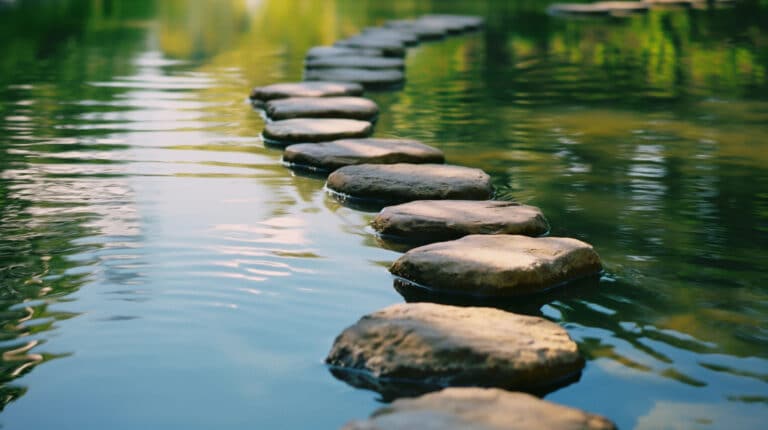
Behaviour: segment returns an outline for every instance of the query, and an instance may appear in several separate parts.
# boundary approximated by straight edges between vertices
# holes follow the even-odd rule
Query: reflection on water
[[[768,261],[768,153],[759,148],[768,132],[768,4],[750,0],[719,10],[656,10],[626,19],[569,20],[545,15],[548,2],[389,1],[184,1],[56,0],[48,2],[0,2],[0,219],[0,423],[10,428],[70,427],[301,428],[310,420],[330,429],[375,409],[375,394],[351,388],[329,376],[321,362],[335,334],[367,312],[401,300],[385,268],[399,253],[381,248],[366,226],[372,215],[341,207],[323,193],[321,179],[294,175],[280,164],[280,151],[265,148],[257,136],[264,122],[244,101],[250,86],[300,78],[304,51],[388,19],[436,11],[484,14],[486,30],[413,48],[407,57],[408,83],[402,91],[373,93],[383,112],[377,124],[377,136],[419,138],[446,151],[448,162],[483,168],[491,174],[501,197],[542,207],[556,236],[573,236],[594,243],[609,270],[604,278],[543,295],[523,304],[494,304],[514,311],[546,316],[566,326],[589,361],[580,381],[546,396],[550,399],[610,416],[622,427],[694,426],[756,428],[767,419],[768,295],[763,261]]]

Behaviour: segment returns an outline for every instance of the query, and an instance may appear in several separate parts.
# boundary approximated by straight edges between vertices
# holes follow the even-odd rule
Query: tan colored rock
[[[513,202],[501,201],[430,200],[421,200],[384,208],[372,222],[372,227],[381,235],[395,240],[423,244],[456,239],[470,234],[518,234],[532,236],[539,236],[549,231],[549,224],[539,208]]]
[[[444,163],[444,156],[442,151],[414,140],[398,139],[366,138],[364,139],[347,139],[315,144],[303,144],[293,145],[287,148],[283,155],[283,161],[297,167],[312,170],[324,172],[331,172],[343,166],[368,163],[369,164],[416,163]]]
[[[328,141],[346,138],[366,137],[372,133],[373,127],[371,122],[347,119],[331,119],[297,118],[271,122],[267,124],[262,134],[265,140],[271,143],[280,143],[287,144],[303,142],[317,142]]]
[[[365,164],[342,167],[331,174],[328,179],[327,186],[330,190],[349,198],[389,204],[401,203],[416,200],[441,199],[485,200],[491,197],[493,190],[489,176],[482,170],[460,166],[436,164],[420,164],[401,163],[397,164]]]
[[[254,88],[250,94],[250,98],[255,104],[264,103],[270,100],[292,97],[326,97],[349,96],[358,96],[363,94],[363,88],[360,84],[348,82],[322,82],[317,80],[314,82],[299,82],[281,83]]]
[[[309,69],[305,70],[304,77],[307,81],[340,81],[357,83],[368,89],[376,89],[397,87],[402,85],[405,80],[405,75],[403,71],[399,69],[379,69],[375,70],[362,68],[326,68],[322,69]]]
[[[333,368],[335,375],[356,386],[374,389],[383,392],[392,391],[396,385],[420,384],[426,390],[449,386],[488,386],[524,390],[541,390],[579,375],[584,363],[576,344],[562,327],[543,318],[520,315],[486,307],[460,307],[426,303],[406,303],[391,306],[365,316],[338,335],[326,360]]]
[[[265,107],[265,111],[268,117],[273,120],[281,120],[295,118],[343,118],[370,121],[378,117],[379,109],[376,103],[369,99],[358,97],[298,97],[273,100],[268,102]]]
[[[517,235],[470,235],[454,241],[435,243],[410,250],[393,263],[389,270],[392,274],[413,283],[416,288],[423,287],[437,293],[463,294],[477,296],[515,296],[542,292],[570,281],[599,273],[602,269],[600,258],[589,244],[570,238],[552,237],[534,238]]]
[[[352,422],[344,426],[342,430],[401,430],[408,429],[433,430],[613,430],[617,427],[606,418],[577,409],[552,403],[524,393],[503,391],[499,389],[475,388],[448,388],[438,392],[427,394],[417,398],[400,399],[375,411],[368,420]]]

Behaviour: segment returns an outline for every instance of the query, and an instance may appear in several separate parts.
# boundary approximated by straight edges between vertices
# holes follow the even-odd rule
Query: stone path
[[[305,82],[279,83],[253,89],[249,99],[269,119],[262,133],[265,143],[286,147],[282,161],[290,167],[330,173],[325,184],[330,194],[349,206],[357,200],[400,206],[384,207],[371,225],[384,237],[394,237],[415,243],[432,243],[406,252],[390,268],[397,282],[433,292],[457,296],[518,297],[549,289],[581,277],[599,274],[603,267],[593,247],[576,239],[532,236],[545,235],[550,227],[540,209],[531,206],[493,200],[492,178],[480,169],[442,164],[446,159],[440,150],[413,140],[370,138],[376,116],[382,115],[375,103],[362,97],[363,89],[392,90],[405,86],[407,72],[404,59],[409,47],[427,40],[437,40],[481,28],[484,20],[476,16],[428,15],[413,19],[390,21],[330,45],[311,48],[305,58]],[[577,346],[561,326],[540,318],[525,316],[489,307],[465,307],[469,300],[460,307],[427,303],[397,304],[366,316],[339,334],[326,360],[333,374],[352,385],[377,390],[388,400],[451,386],[493,386],[541,393],[574,381],[585,364]],[[601,417],[542,401],[523,394],[503,390],[449,389],[413,400],[399,400],[367,421],[351,423],[348,429],[429,428],[613,428],[613,424]],[[621,5],[603,2],[603,10],[644,10],[647,6],[627,1]]]

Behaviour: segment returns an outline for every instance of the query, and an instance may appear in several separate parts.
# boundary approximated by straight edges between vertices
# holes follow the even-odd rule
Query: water
[[[408,82],[403,91],[371,94],[383,109],[376,135],[419,138],[444,150],[450,162],[486,169],[502,196],[542,207],[555,235],[572,236],[594,243],[608,270],[601,282],[554,293],[525,308],[565,325],[589,360],[580,381],[548,395],[548,399],[607,415],[624,428],[760,428],[768,418],[768,175],[768,3],[745,1],[730,9],[653,11],[647,16],[616,20],[562,20],[544,15],[548,2],[298,1],[250,1],[52,0],[0,2],[0,364],[0,423],[6,429],[265,428],[336,428],[349,419],[365,417],[379,405],[376,393],[352,388],[333,377],[321,363],[337,333],[362,315],[401,300],[385,267],[400,254],[379,247],[365,227],[373,215],[341,207],[322,193],[322,181],[295,175],[280,165],[280,151],[265,148],[257,137],[264,123],[244,100],[251,86],[301,78],[302,55],[311,45],[326,44],[383,20],[437,11],[481,14],[489,21],[485,31],[411,49],[408,57]]]

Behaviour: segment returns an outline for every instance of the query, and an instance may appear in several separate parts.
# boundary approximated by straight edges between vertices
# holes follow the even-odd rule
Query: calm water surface
[[[328,43],[386,19],[437,11],[481,14],[489,21],[484,31],[414,48],[408,53],[408,83],[403,91],[371,95],[383,108],[376,135],[419,138],[444,150],[450,162],[482,168],[491,174],[501,197],[540,206],[550,218],[553,235],[568,235],[594,243],[608,271],[602,281],[543,296],[521,310],[557,321],[570,331],[589,361],[580,381],[548,395],[548,399],[607,415],[624,428],[761,428],[768,420],[768,22],[767,1],[743,1],[732,9],[655,11],[632,19],[570,21],[546,16],[547,1],[279,1],[19,0],[0,2],[0,403],[0,424],[7,429],[176,428],[267,429],[336,428],[349,419],[365,417],[380,404],[375,393],[355,389],[334,378],[321,363],[336,334],[364,314],[401,300],[385,267],[400,254],[379,247],[365,227],[373,215],[341,207],[323,194],[321,181],[293,175],[280,165],[280,151],[265,148],[257,136],[264,123],[244,100],[250,86],[300,79],[303,55],[310,46]]]

